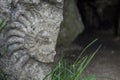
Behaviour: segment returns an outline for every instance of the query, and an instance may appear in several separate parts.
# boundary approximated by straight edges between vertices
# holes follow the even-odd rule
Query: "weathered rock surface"
[[[82,23],[81,15],[80,15],[76,4],[76,0],[64,0],[64,2],[63,15],[64,19],[61,25],[61,26],[60,34],[58,40],[58,45],[64,45],[64,46],[68,45],[72,43],[72,41],[74,41],[78,35],[79,34],[83,32],[84,28],[83,21]]]
[[[41,80],[50,72],[51,68],[49,64],[46,64],[52,62],[53,62],[55,54],[56,54],[55,49],[56,41],[60,27],[60,24],[63,19],[62,14],[63,0],[12,0],[0,0],[0,19],[7,19],[7,23],[4,28],[0,35],[1,41],[0,48],[6,50],[2,50],[1,53],[3,56],[4,57],[0,58],[0,67],[1,67],[8,73],[13,76],[13,80]]]

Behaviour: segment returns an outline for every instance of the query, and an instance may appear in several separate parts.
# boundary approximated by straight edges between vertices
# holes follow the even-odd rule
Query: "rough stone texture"
[[[73,42],[72,41],[76,40],[75,39],[78,35],[79,34],[83,32],[84,28],[84,27],[83,23],[81,19],[81,15],[80,15],[76,4],[76,0],[64,0],[64,2],[63,15],[64,19],[61,25],[60,35],[59,36],[58,41],[58,45],[65,45],[63,46],[69,45]]]
[[[0,44],[1,49],[6,49],[0,52],[3,56],[4,57],[0,58],[0,66],[7,72],[13,76],[13,80],[42,80],[44,76],[50,72],[51,68],[49,64],[46,63],[48,63],[53,62],[55,54],[56,54],[55,49],[56,41],[60,27],[60,24],[63,18],[62,16],[62,12],[63,0],[0,0],[0,20],[5,19],[7,19],[7,23],[0,35],[0,39],[2,44]]]

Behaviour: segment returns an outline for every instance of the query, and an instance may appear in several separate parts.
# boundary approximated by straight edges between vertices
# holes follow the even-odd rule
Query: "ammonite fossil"
[[[55,49],[56,42],[58,34],[60,28],[60,24],[63,18],[62,17],[62,11],[61,7],[51,4],[50,4],[45,0],[15,0],[11,1],[12,1],[7,4],[5,4],[5,7],[4,8],[0,7],[1,13],[0,11],[0,16],[6,17],[8,21],[6,25],[0,35],[1,36],[2,34],[2,39],[0,39],[1,40],[3,40],[4,46],[7,50],[8,51],[4,53],[2,58],[0,58],[0,66],[2,67],[8,72],[12,73],[17,79],[18,80],[40,80],[43,78],[39,78],[41,73],[45,74],[42,72],[41,72],[43,68],[45,68],[43,64],[46,63],[53,62],[55,54],[56,54]],[[27,78],[26,79],[27,75],[32,79]],[[3,0],[0,1],[2,3],[5,1]],[[5,3],[9,0],[5,0],[6,1]],[[25,77],[24,74],[27,74]],[[46,69],[47,71],[47,67],[46,65]]]

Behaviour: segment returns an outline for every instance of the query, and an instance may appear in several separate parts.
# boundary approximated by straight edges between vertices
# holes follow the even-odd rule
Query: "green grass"
[[[51,78],[51,80],[96,80],[95,76],[91,75],[93,76],[87,76],[89,77],[82,78],[82,74],[87,66],[93,58],[98,51],[100,49],[101,45],[94,51],[92,55],[82,57],[82,55],[93,43],[97,41],[97,39],[96,39],[93,41],[83,49],[80,55],[75,61],[74,63],[70,64],[69,65],[67,61],[63,59],[64,57],[63,55],[60,60],[59,60],[57,65],[55,67],[51,72],[51,73],[47,75],[44,79],[44,80],[48,80],[46,79]]]
[[[6,24],[7,21],[4,19],[0,21],[0,33],[1,33],[3,29]],[[6,52],[7,51],[6,48],[2,48],[4,47],[0,48],[1,53],[2,52]],[[1,59],[2,55],[0,52],[0,57]]]
[[[5,72],[1,67],[0,69],[0,80],[12,80],[10,75]],[[3,29],[6,24],[6,20],[2,20],[0,23],[0,33],[1,33]],[[2,57],[0,53],[0,59]],[[0,50],[4,50],[2,49],[0,49]]]
[[[3,29],[6,24],[7,21],[4,19],[0,22],[0,31],[1,33]]]
[[[0,69],[0,80],[12,80],[11,75],[7,74],[1,67]]]

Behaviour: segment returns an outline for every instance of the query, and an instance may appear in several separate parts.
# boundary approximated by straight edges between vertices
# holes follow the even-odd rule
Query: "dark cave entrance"
[[[76,40],[80,40],[82,38],[80,37],[84,35],[85,34],[89,36],[87,37],[91,36],[97,36],[95,37],[93,38],[97,38],[100,37],[95,35],[97,35],[96,32],[98,33],[99,32],[103,31],[103,35],[102,33],[103,37],[105,33],[111,34],[111,36],[118,36],[119,34],[119,22],[120,24],[119,20],[120,22],[119,18],[120,14],[119,8],[120,10],[120,1],[118,0],[107,0],[109,1],[103,0],[78,0],[77,5],[77,6],[79,10],[79,12],[82,18],[83,23],[85,27],[85,29],[82,35],[81,33],[77,38]]]
[[[117,21],[119,21],[119,17],[120,11],[119,12],[120,6],[118,2],[116,2],[116,5],[114,1],[111,0],[111,3],[112,4],[108,4],[109,2],[108,0],[108,3],[106,3],[101,1],[101,3],[99,2],[98,4],[97,0],[78,0],[77,5],[77,6],[82,17],[83,22],[85,26],[85,31],[91,31],[99,29],[103,29],[105,30],[110,29],[116,27],[114,28],[118,28],[119,24],[118,26],[119,22]],[[103,9],[102,7],[103,5]],[[113,5],[112,3],[113,2]]]

